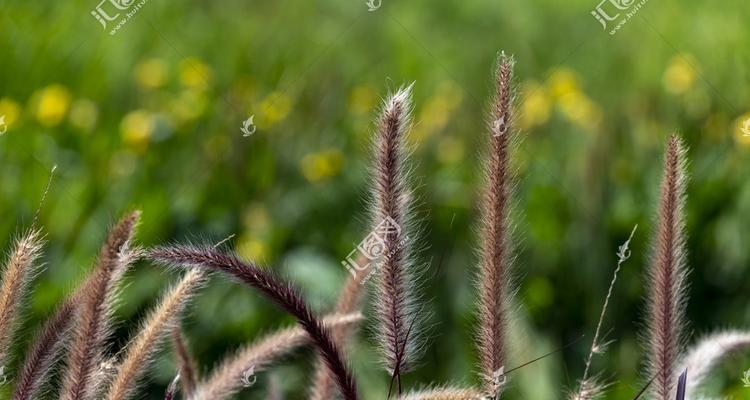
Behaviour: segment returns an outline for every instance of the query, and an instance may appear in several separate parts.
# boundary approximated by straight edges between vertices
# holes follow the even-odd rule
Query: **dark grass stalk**
[[[687,377],[688,370],[686,368],[679,377],[678,382],[678,384],[676,394],[676,400],[685,400],[686,389]]]
[[[362,273],[359,273],[348,277],[343,289],[340,294],[334,313],[342,315],[351,313],[358,309],[364,294],[364,288],[367,287],[361,283],[366,275]],[[325,361],[319,354],[317,357],[315,372],[309,398],[309,400],[327,400],[333,397],[335,392],[335,381],[329,370],[326,366]],[[344,346],[353,329],[355,329],[355,324],[350,325],[337,325],[331,327],[331,332],[334,342],[338,345],[342,352],[344,352]],[[366,260],[361,254],[357,261],[359,265],[365,264]]]
[[[482,386],[485,393],[493,398],[502,390],[495,376],[506,362],[509,311],[512,294],[510,282],[511,245],[510,235],[511,229],[509,217],[512,187],[510,168],[510,152],[512,131],[512,83],[514,59],[502,53],[499,58],[496,76],[496,86],[490,126],[490,148],[485,165],[485,186],[481,209],[481,245],[478,281],[479,296],[477,345],[479,356],[479,369],[482,376]]]
[[[413,336],[407,336],[407,330],[415,320],[415,313],[413,287],[408,249],[403,240],[409,238],[404,232],[408,225],[409,197],[405,168],[405,136],[409,126],[409,116],[411,109],[411,86],[401,89],[385,101],[378,125],[374,149],[375,164],[373,169],[374,216],[373,226],[387,227],[383,231],[375,233],[383,240],[383,257],[374,268],[378,268],[378,279],[375,292],[375,311],[378,329],[378,336],[386,369],[396,378],[400,394],[401,382],[401,374],[409,370],[413,361],[416,343]]]
[[[42,194],[39,205],[34,215],[32,222],[32,229],[36,228],[39,217],[47,196],[51,188],[51,186],[57,166],[58,165],[54,165],[50,171],[50,173],[47,184]]]
[[[197,380],[199,379],[195,360],[189,350],[182,330],[179,326],[172,329],[172,342],[177,361],[180,379],[180,386],[185,397],[189,397],[195,389]]]
[[[345,400],[357,400],[358,396],[354,379],[331,336],[330,332],[309,308],[303,299],[299,291],[289,283],[276,276],[234,256],[220,252],[210,246],[198,247],[183,245],[157,248],[148,252],[148,257],[154,261],[173,266],[191,266],[220,271],[231,276],[247,285],[256,289],[275,302],[282,308],[297,318],[299,323],[312,339],[314,343],[324,358],[331,372],[336,378],[337,384]]]
[[[14,400],[32,400],[38,398],[47,376],[64,348],[64,339],[68,336],[75,317],[75,306],[73,302],[68,300],[59,306],[54,313],[45,323],[31,346],[17,381],[12,398]]]
[[[101,362],[104,344],[111,331],[110,321],[112,306],[116,296],[116,286],[135,257],[129,246],[136,226],[140,216],[140,212],[133,212],[122,219],[110,232],[106,241],[99,254],[95,268],[91,276],[84,285],[79,297],[75,299],[79,310],[67,359],[67,367],[60,396],[60,400],[87,400],[94,396],[96,384],[94,375]]]
[[[401,375],[400,366],[396,366],[398,367],[393,371],[391,379],[389,383],[389,390],[387,396],[388,399],[390,399],[393,389],[394,383],[397,383],[396,387],[399,398],[402,393],[402,385],[400,377]],[[404,338],[404,343],[399,350],[398,357],[403,359],[406,346],[406,344],[412,332],[414,326],[415,320],[412,320]]]
[[[647,359],[648,374],[656,376],[651,393],[656,400],[671,400],[675,393],[677,361],[683,341],[684,318],[686,297],[685,277],[687,272],[684,229],[685,175],[684,147],[680,138],[676,136],[671,136],[666,147],[664,170],[651,259],[647,278],[648,288],[648,311],[647,322],[648,326]]]

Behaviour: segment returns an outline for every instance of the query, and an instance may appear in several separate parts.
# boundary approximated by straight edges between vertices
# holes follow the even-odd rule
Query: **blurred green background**
[[[750,3],[649,0],[616,35],[609,35],[590,14],[597,1],[382,0],[382,7],[370,13],[364,0],[147,1],[114,36],[90,15],[97,0],[41,1],[1,0],[0,5],[0,112],[8,129],[0,138],[0,235],[7,250],[15,234],[29,226],[53,164],[58,170],[40,219],[47,235],[45,270],[36,281],[24,329],[29,335],[88,271],[109,226],[128,209],[144,211],[137,241],[144,245],[185,240],[215,242],[234,234],[227,246],[290,277],[318,310],[330,309],[347,274],[339,263],[368,232],[369,149],[375,112],[382,96],[402,84],[415,81],[414,126],[409,135],[422,250],[417,256],[428,266],[424,277],[425,311],[431,313],[428,349],[418,369],[404,377],[407,389],[445,383],[468,385],[476,382],[472,334],[476,296],[472,283],[476,265],[476,205],[481,184],[479,159],[488,135],[485,125],[495,56],[500,49],[516,55],[517,121],[523,140],[513,159],[518,171],[518,310],[512,364],[517,365],[588,335],[565,350],[515,372],[504,399],[560,399],[579,379],[619,246],[638,223],[628,259],[618,281],[604,329],[612,342],[605,355],[594,358],[594,370],[611,383],[608,399],[632,399],[642,383],[639,337],[643,313],[643,275],[660,175],[662,147],[669,132],[679,132],[690,145],[688,217],[691,298],[688,307],[691,342],[716,328],[749,326],[750,138],[742,135],[741,122],[750,117],[750,21]],[[240,344],[294,321],[255,293],[217,276],[196,300],[183,324],[204,373]],[[118,324],[114,350],[123,344],[175,274],[142,262],[129,274],[117,314]],[[290,399],[304,399],[314,354],[308,350],[287,358],[237,398],[262,399],[269,381],[276,378]],[[365,326],[349,349],[363,399],[385,399],[388,384]],[[710,394],[750,399],[740,380],[750,357],[733,356],[724,363],[710,383]],[[173,356],[167,348],[152,369],[141,398],[160,399],[174,372]],[[240,132],[241,122],[253,114],[257,132],[246,138]]]

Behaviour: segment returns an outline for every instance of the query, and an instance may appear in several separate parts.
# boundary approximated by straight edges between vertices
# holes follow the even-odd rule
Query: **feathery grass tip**
[[[684,228],[684,211],[686,178],[685,167],[685,150],[681,139],[674,134],[668,141],[665,154],[664,169],[650,263],[647,278],[648,289],[647,300],[648,305],[647,318],[648,333],[647,350],[647,368],[649,376],[656,376],[651,392],[655,400],[673,400],[676,388],[676,370],[683,339],[686,282],[685,278],[687,273]]]

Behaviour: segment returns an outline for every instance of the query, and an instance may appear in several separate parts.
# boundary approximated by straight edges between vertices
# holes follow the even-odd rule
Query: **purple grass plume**
[[[411,99],[412,85],[400,89],[385,99],[378,123],[374,146],[373,187],[373,232],[377,233],[383,241],[382,257],[373,268],[377,268],[377,278],[374,287],[374,307],[377,326],[376,334],[385,368],[393,376],[398,394],[402,391],[401,376],[412,368],[419,352],[421,319],[417,306],[417,277],[411,251],[411,239],[408,233],[411,223],[410,200],[412,196],[409,189],[406,159],[406,135],[410,127]]]
[[[299,323],[312,339],[315,345],[325,360],[332,373],[336,378],[337,384],[345,400],[358,400],[358,395],[355,381],[338,348],[332,339],[329,329],[325,327],[320,319],[312,312],[303,299],[298,289],[282,279],[248,262],[242,260],[233,255],[223,253],[210,246],[197,247],[186,245],[177,245],[157,248],[149,251],[148,256],[151,260],[164,264],[177,267],[189,266],[203,268],[222,272],[259,291],[289,313],[296,317]]]
[[[138,251],[131,249],[130,243],[140,216],[140,212],[132,212],[114,226],[100,252],[92,275],[83,284],[83,289],[76,299],[77,319],[73,327],[73,332],[68,354],[60,400],[87,400],[95,395],[97,384],[96,372],[103,361],[104,345],[111,332],[111,316],[117,293],[116,287],[129,266],[138,256]]]
[[[648,293],[647,302],[647,370],[649,376],[656,376],[651,392],[654,400],[670,400],[674,398],[676,387],[676,372],[678,359],[683,342],[684,319],[686,298],[686,285],[685,281],[687,272],[684,228],[685,224],[684,210],[686,177],[685,168],[685,150],[681,139],[674,135],[669,138],[666,148],[662,183],[649,269],[647,276]]]
[[[510,210],[511,206],[512,179],[510,169],[510,150],[512,143],[512,82],[514,62],[513,58],[502,53],[499,57],[496,75],[496,85],[489,129],[489,152],[484,166],[485,186],[481,204],[480,241],[480,261],[477,283],[479,294],[478,319],[478,330],[476,334],[476,344],[479,355],[479,369],[485,394],[494,398],[503,390],[497,376],[507,361],[507,349],[509,317],[513,290],[511,286],[511,266],[512,254]]]

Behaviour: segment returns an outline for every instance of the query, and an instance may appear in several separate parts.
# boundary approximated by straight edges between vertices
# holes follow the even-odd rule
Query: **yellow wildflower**
[[[71,101],[71,96],[68,90],[63,86],[58,84],[54,84],[43,89],[34,96],[37,100],[36,107],[36,119],[43,125],[49,127],[55,126],[59,124],[67,113],[69,105]]]
[[[292,101],[288,94],[278,91],[271,93],[262,100],[257,118],[253,121],[259,129],[266,129],[285,119],[291,110]]]
[[[693,87],[697,76],[697,72],[692,65],[692,57],[688,56],[678,55],[672,58],[663,76],[663,83],[666,90],[676,95],[683,94]]]
[[[588,98],[585,94],[578,92],[571,92],[560,98],[559,102],[561,109],[567,118],[573,122],[590,129],[597,127],[603,118],[602,112],[599,107]]]
[[[155,129],[155,118],[150,112],[143,110],[137,110],[127,114],[123,119],[120,125],[120,129],[123,140],[126,144],[137,150],[144,151]]]
[[[207,101],[205,97],[201,92],[190,90],[184,90],[171,102],[170,108],[172,112],[178,120],[182,122],[194,119],[202,115],[205,111],[207,107]]]
[[[734,124],[734,136],[737,143],[743,146],[750,146],[750,112],[748,112],[738,118],[737,119]]]
[[[167,75],[167,68],[166,64],[162,59],[156,58],[151,58],[141,62],[135,67],[134,76],[137,83],[144,88],[156,88],[160,87],[165,83]]]
[[[12,99],[8,98],[2,98],[0,101],[0,118],[3,118],[3,122],[4,126],[0,126],[0,131],[7,129],[15,123],[20,115],[21,109],[20,105]]]
[[[564,67],[559,67],[552,72],[547,81],[547,85],[553,98],[558,99],[568,94],[580,92],[580,87],[576,73],[571,69]]]
[[[213,73],[210,67],[199,59],[192,57],[181,60],[179,67],[179,74],[181,83],[185,86],[198,90],[203,90],[209,87],[213,79]]]
[[[453,82],[447,81],[441,83],[436,92],[432,97],[427,100],[419,115],[418,124],[413,128],[409,134],[409,140],[413,142],[419,142],[446,127],[450,117],[463,99],[463,94],[459,86]]]
[[[253,235],[260,236],[268,234],[271,228],[270,217],[266,208],[260,203],[251,203],[242,214],[242,220],[243,224]]]
[[[533,80],[523,85],[522,97],[519,122],[521,129],[528,129],[532,127],[545,124],[549,120],[551,102],[547,90],[541,85]]]
[[[243,258],[253,260],[264,261],[267,259],[269,252],[268,246],[263,242],[251,237],[246,234],[244,234],[238,239],[236,252]]]
[[[409,141],[418,142],[422,141],[444,127],[447,124],[450,111],[448,102],[444,97],[435,95],[426,102],[419,115],[418,124],[408,134]]]
[[[331,149],[323,151],[309,154],[303,157],[300,165],[302,173],[307,180],[311,182],[316,182],[329,177],[335,176],[340,173],[343,162],[343,156],[340,150],[336,149]]]

